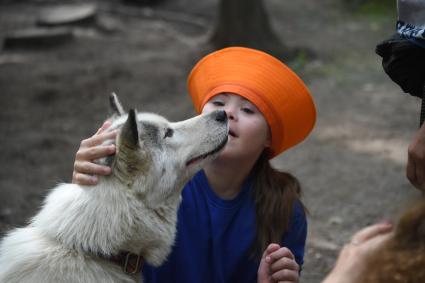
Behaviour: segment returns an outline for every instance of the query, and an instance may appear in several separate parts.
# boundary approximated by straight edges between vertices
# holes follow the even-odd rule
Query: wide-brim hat
[[[221,93],[235,93],[249,100],[259,109],[267,121],[271,131],[271,139],[270,158],[299,143],[305,139],[314,127],[316,116],[316,109],[310,92],[302,80],[286,65],[271,55],[258,50],[241,47],[229,47],[211,53],[200,60],[194,67],[189,75],[187,84],[189,92],[197,112],[201,112],[204,105],[212,97]]]

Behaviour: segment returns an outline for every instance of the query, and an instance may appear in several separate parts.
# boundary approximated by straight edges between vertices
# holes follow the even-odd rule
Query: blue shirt
[[[146,283],[161,283],[165,282],[186,283],[222,283],[227,282],[236,283],[241,282],[245,283],[256,282],[259,261],[250,257],[256,229],[255,218],[255,205],[251,193],[253,185],[249,180],[245,182],[241,191],[234,199],[224,200],[217,196],[210,187],[204,172],[200,171],[185,187],[182,193],[182,202],[179,209],[176,240],[171,253],[164,264],[160,268],[155,268],[146,264],[143,268],[143,276]],[[304,249],[307,232],[307,224],[304,212],[301,206],[298,202],[294,207],[294,212],[289,231],[285,234],[281,244],[290,249],[295,256],[297,263],[301,266],[303,262]]]

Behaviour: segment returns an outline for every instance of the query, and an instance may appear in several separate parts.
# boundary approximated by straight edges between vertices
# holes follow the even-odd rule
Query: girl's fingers
[[[86,161],[76,161],[74,164],[74,172],[78,174],[100,175],[109,175],[111,172],[111,168],[107,166],[104,166],[93,163]]]
[[[90,161],[101,158],[106,157],[115,153],[116,147],[112,144],[113,145],[108,145],[98,146],[86,148],[81,148],[77,151],[76,156],[76,161]]]
[[[280,247],[280,245],[275,243],[271,243],[271,245],[270,243],[266,249],[267,254],[269,254],[279,249]]]
[[[269,255],[274,252],[278,250],[281,247],[277,244],[273,243],[271,245],[270,243],[263,253],[262,258],[262,260],[264,260],[268,263],[272,262],[271,261],[271,259]]]
[[[111,121],[105,121],[95,134],[91,137],[82,141],[79,149],[76,154],[74,165],[74,170],[72,178],[72,182],[82,185],[92,185],[97,184],[99,178],[95,175],[109,175],[111,172],[111,168],[106,166],[99,165],[92,162],[93,160],[105,157],[114,154],[116,149],[114,144],[106,145],[100,145],[108,140],[114,140],[117,134],[117,130],[106,132],[105,131],[111,125]]]
[[[73,176],[72,183],[82,185],[93,185],[97,184],[98,180],[98,177],[96,176],[92,176],[85,174],[78,173],[74,173]]]
[[[97,134],[89,138],[85,139],[81,142],[80,148],[83,147],[83,148],[96,146],[101,144],[102,143],[107,140],[115,140],[117,133],[116,129],[112,131],[106,132]]]
[[[287,257],[283,257],[275,261],[270,267],[273,272],[277,272],[275,271],[286,269],[296,271],[298,272],[299,271],[299,267],[295,260],[291,259]]]
[[[285,270],[282,270],[275,272],[271,275],[272,279],[279,282],[283,281],[284,282],[298,282],[299,278],[299,275],[297,271],[284,269]]]
[[[97,135],[101,133],[106,129],[112,124],[111,121],[107,120],[103,123],[103,125],[97,130],[98,131],[94,134]]]
[[[269,256],[273,262],[283,257],[286,257],[292,259],[292,260],[295,259],[295,258],[291,251],[287,248],[285,247],[283,247],[269,254]]]

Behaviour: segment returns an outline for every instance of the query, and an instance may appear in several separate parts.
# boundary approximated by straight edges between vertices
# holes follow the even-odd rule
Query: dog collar
[[[142,256],[140,255],[129,252],[121,252],[117,255],[110,255],[112,256],[105,258],[112,262],[117,264],[122,267],[124,272],[127,274],[136,274],[141,272],[143,265],[144,261]]]

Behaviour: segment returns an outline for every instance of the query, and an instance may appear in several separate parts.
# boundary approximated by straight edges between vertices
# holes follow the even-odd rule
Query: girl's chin
[[[219,154],[217,158],[217,160],[222,161],[229,161],[240,158],[241,152],[239,152],[238,148],[236,148],[231,144],[226,144],[226,145],[223,149]]]
[[[228,158],[231,156],[232,151],[227,144],[226,145],[221,151],[217,157],[216,160],[220,160]]]

